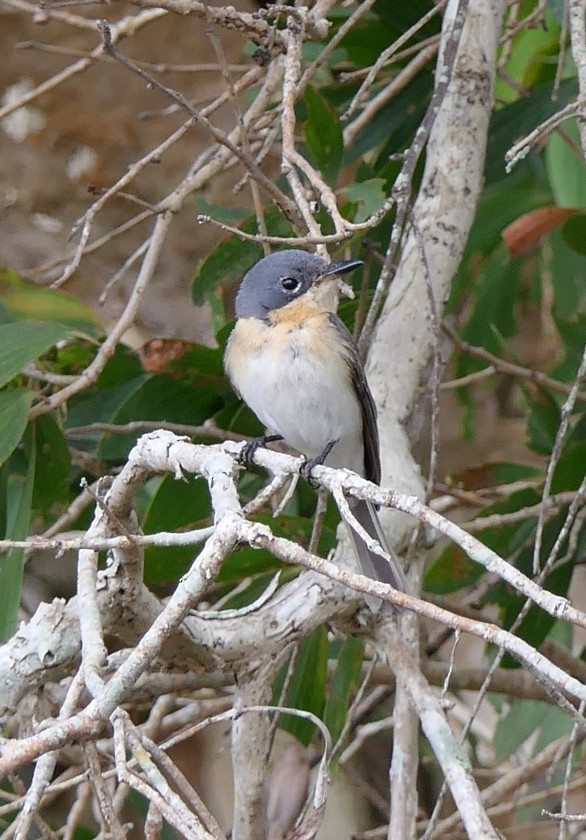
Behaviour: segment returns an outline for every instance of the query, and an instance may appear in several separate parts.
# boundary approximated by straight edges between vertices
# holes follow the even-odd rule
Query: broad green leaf
[[[2,324],[9,323],[16,320],[12,314],[0,298],[0,325]]]
[[[67,420],[67,428],[89,425],[94,422],[104,422],[119,424],[142,420],[163,421],[194,425],[200,424],[217,412],[224,403],[224,398],[210,387],[203,388],[170,376],[159,375],[153,376],[143,375],[129,381],[84,395],[72,401]],[[96,452],[101,457],[113,460],[123,460],[141,433],[114,433],[102,434],[88,433],[85,445],[90,448],[92,441],[99,441]]]
[[[244,209],[222,205],[215,205],[210,203],[202,196],[197,196],[195,200],[198,210],[203,214],[208,216],[213,219],[223,222],[231,224],[237,223],[242,221],[249,216],[249,211]]]
[[[504,178],[506,174],[505,167],[505,155],[518,139],[529,133],[539,124],[575,99],[577,87],[575,80],[564,80],[559,87],[557,99],[552,99],[552,84],[545,84],[538,87],[527,96],[504,107],[494,113],[489,127],[485,171],[485,176],[488,183]],[[525,160],[518,163],[516,168],[530,169],[538,154],[533,151]]]
[[[118,405],[111,418],[112,423],[122,424],[136,420],[157,420],[196,425],[202,423],[216,412],[223,403],[222,398],[211,390],[203,389],[175,379],[163,376],[154,376],[148,378],[131,394],[125,402]],[[104,436],[98,448],[98,454],[109,459],[123,459],[136,440],[137,434],[110,437]]]
[[[327,668],[328,645],[326,628],[322,626],[315,630],[301,642],[299,654],[294,665],[294,671],[283,706],[309,711],[320,718],[323,710]],[[314,724],[299,717],[282,713],[279,719],[280,727],[294,736],[307,747],[316,732]],[[280,687],[277,685],[273,698],[275,704],[279,702]]]
[[[245,577],[283,568],[283,564],[267,551],[243,547],[236,552],[226,558],[218,576],[218,581],[225,582],[239,580]],[[286,538],[303,545],[307,545],[313,528],[313,516],[282,514],[275,519],[269,514],[261,513],[254,519],[267,525],[276,536]],[[335,544],[335,526],[331,527],[324,525],[322,531],[317,552],[324,556]]]
[[[563,359],[553,370],[554,377],[560,378],[567,382],[573,382],[578,367],[583,353],[584,339],[586,332],[586,310],[581,312],[579,308],[566,318],[555,316],[555,323],[559,333],[563,340],[565,355]]]
[[[563,226],[562,231],[553,231],[549,237],[548,261],[544,259],[544,269],[550,274],[554,298],[553,305],[554,317],[569,322],[576,321],[581,315],[586,315],[586,254],[584,250],[584,243],[580,241],[580,233],[586,234],[585,216],[576,217],[576,225]],[[583,345],[584,332],[581,328],[577,334],[580,351]]]
[[[96,383],[98,389],[102,389],[111,388],[118,385],[123,385],[142,376],[145,377],[145,372],[137,353],[124,345],[118,344],[113,355],[108,361]]]
[[[429,11],[430,7],[428,0],[377,0],[374,8],[382,20],[391,27],[396,37],[402,34],[414,24],[418,24],[423,16]],[[441,15],[436,15],[417,31],[417,39],[423,39],[439,32],[441,27]],[[374,28],[379,27],[377,21]]]
[[[26,436],[26,447],[28,458],[28,468],[25,477],[14,475],[9,477],[6,486],[7,499],[6,504],[7,516],[6,539],[21,540],[25,538],[28,532],[31,517],[32,499],[36,468],[36,449],[33,430],[30,426]],[[3,642],[11,636],[16,627],[24,567],[24,549],[12,549],[5,555],[0,555],[0,591],[3,595],[0,599],[0,642]]]
[[[75,427],[83,427],[96,422],[111,422],[119,407],[131,399],[133,394],[140,389],[148,377],[146,373],[126,381],[119,382],[111,387],[104,388],[76,396],[70,401],[65,426],[66,430]],[[98,432],[87,432],[82,438],[76,435],[75,440],[76,445],[81,446],[84,450],[95,451],[102,438],[102,434]]]
[[[576,430],[583,432],[586,423],[582,422],[581,427],[575,427],[571,438],[567,441],[563,452],[557,464],[552,481],[551,490],[552,494],[578,489],[584,477],[586,465],[586,440],[576,439]]]
[[[34,422],[37,453],[36,458],[36,471],[33,498],[33,508],[46,510],[65,493],[67,479],[71,464],[71,458],[69,448],[61,430],[53,418],[48,415],[37,418]]]
[[[211,507],[207,484],[203,479],[186,476],[186,480],[179,481],[170,476],[166,476],[161,483],[148,509],[142,527],[143,533],[152,534],[161,531],[174,531],[180,529],[203,527],[211,524]],[[175,582],[186,569],[200,550],[200,546],[168,547],[152,546],[145,549],[145,581],[148,585]]]
[[[34,395],[31,391],[20,389],[8,389],[0,392],[0,465],[4,463],[19,443],[26,428],[28,412]]]
[[[535,451],[544,454],[551,453],[560,421],[560,409],[554,397],[542,389],[537,396],[530,403],[530,413],[527,424],[528,446]]]
[[[20,321],[0,325],[0,388],[19,373],[29,363],[35,360],[45,352],[57,342],[66,338],[72,334],[71,327],[55,322]]]
[[[75,297],[63,292],[39,286],[22,278],[15,271],[0,271],[0,299],[11,314],[18,319],[54,322],[67,325],[71,330],[97,337],[103,333],[103,328],[99,320],[87,306]]]
[[[169,363],[168,368],[170,374],[179,374],[182,380],[200,388],[220,394],[231,393],[231,387],[224,372],[223,359],[223,350],[219,348],[210,348],[202,345],[194,344],[179,358]]]
[[[360,639],[349,637],[342,644],[337,658],[336,667],[326,699],[323,719],[330,732],[334,744],[340,735],[345,724],[351,702],[360,684],[362,663],[364,655],[364,644]]]
[[[358,212],[353,220],[358,223],[364,221],[381,209],[384,204],[386,197],[383,189],[385,182],[383,178],[375,178],[344,187],[344,194],[348,200],[359,205]]]
[[[546,719],[550,708],[549,704],[539,701],[516,700],[511,700],[511,706],[505,717],[498,721],[493,742],[493,746],[496,752],[496,759],[498,763],[515,753],[518,748],[540,727]]]
[[[572,218],[565,222],[562,228],[562,235],[564,240],[569,247],[581,255],[586,255],[586,214],[581,214]]]
[[[538,649],[548,636],[555,622],[555,618],[538,607],[532,606],[521,624],[517,629],[515,635],[529,643],[532,647]],[[567,563],[548,576],[544,589],[566,598],[573,571],[572,564]],[[502,613],[503,626],[508,629],[517,618],[525,600],[508,592],[503,597],[507,602]],[[509,668],[517,668],[524,667],[524,664],[507,652],[502,661],[502,667]],[[533,546],[527,549],[526,556],[531,559]],[[501,587],[499,591],[504,592],[506,587]]]
[[[200,264],[192,286],[192,296],[194,304],[200,307],[213,295],[220,286],[231,284],[242,278],[244,274],[263,254],[262,245],[248,240],[244,240],[233,234],[216,246]],[[277,236],[292,236],[291,226],[278,210],[270,207],[264,216],[269,235]],[[258,224],[256,216],[251,216],[239,226],[243,232],[251,234],[258,233]]]
[[[556,620],[553,616],[536,606],[531,607],[515,633],[535,648],[538,648],[550,632]],[[523,527],[524,535],[516,534],[511,546],[511,550],[522,549],[516,552],[515,565],[525,575],[532,576],[534,548],[534,534],[536,518],[525,522]],[[501,616],[502,626],[508,629],[518,620],[519,613],[525,601],[525,597],[520,595],[509,587],[500,585],[497,589],[495,601],[501,608]],[[543,584],[544,589],[562,597],[566,597],[573,572],[573,564],[568,562],[556,569],[547,576]],[[543,539],[539,561],[542,568],[546,561],[558,535],[567,512],[563,509],[556,517],[547,522],[543,530]],[[519,661],[508,654],[503,658],[503,667],[521,667]]]
[[[495,483],[512,483],[523,480],[534,478],[542,474],[542,469],[526,464],[504,461],[495,463],[494,468]]]
[[[309,86],[305,92],[304,100],[307,110],[307,118],[304,124],[304,131],[307,147],[315,164],[329,184],[334,186],[338,175],[343,153],[343,139],[341,126],[337,114],[322,93]]]
[[[547,171],[552,190],[558,205],[562,207],[578,207],[586,209],[586,174],[583,157],[579,151],[580,147],[580,140],[576,120],[563,123],[563,135],[557,131],[550,135],[545,144],[545,159]]]

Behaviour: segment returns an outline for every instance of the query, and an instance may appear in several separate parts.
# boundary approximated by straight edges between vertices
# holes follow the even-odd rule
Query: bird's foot
[[[255,438],[247,443],[242,449],[238,457],[239,463],[245,466],[250,466],[253,462],[254,456],[258,448],[265,447],[267,443],[283,440],[283,436],[275,434],[276,435],[267,435]]]
[[[319,483],[311,477],[312,470],[317,466],[323,465],[329,454],[337,442],[337,440],[329,442],[321,454],[313,458],[304,460],[300,468],[300,473],[308,482],[312,488],[316,489],[319,487]]]

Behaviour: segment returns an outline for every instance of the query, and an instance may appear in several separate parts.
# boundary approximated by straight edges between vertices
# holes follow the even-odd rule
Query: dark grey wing
[[[352,382],[359,400],[362,414],[363,426],[365,478],[379,485],[381,477],[379,442],[376,407],[367,382],[363,366],[358,351],[351,334],[338,316],[334,313],[329,313],[329,320],[337,330],[344,344],[345,355],[351,375]]]

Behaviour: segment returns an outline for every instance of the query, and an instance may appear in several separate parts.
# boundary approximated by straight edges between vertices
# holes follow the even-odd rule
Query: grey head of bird
[[[363,264],[357,260],[329,263],[316,255],[297,249],[273,253],[259,260],[245,275],[241,283],[235,302],[236,318],[266,318],[268,313],[283,307],[305,294],[322,279],[344,274]]]

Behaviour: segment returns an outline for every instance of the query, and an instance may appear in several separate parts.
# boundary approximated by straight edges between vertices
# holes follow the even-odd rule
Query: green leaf
[[[514,334],[516,326],[515,310],[518,304],[519,292],[521,285],[521,261],[509,262],[502,248],[498,250],[488,264],[484,275],[477,279],[474,306],[471,317],[462,331],[464,340],[474,345],[480,345],[492,352],[500,351],[502,342],[500,337],[507,338]],[[462,354],[458,357],[457,376],[463,376],[485,366],[485,362]]]
[[[538,648],[548,635],[555,623],[556,618],[533,604],[516,631],[516,635],[528,642],[533,648]],[[521,525],[511,542],[511,551],[515,552],[519,547],[515,564],[518,569],[526,575],[532,576],[534,548],[534,533],[536,525],[535,517]],[[495,590],[497,597],[493,600],[500,605],[502,626],[507,630],[516,622],[526,598],[506,586],[500,585]],[[567,562],[556,569],[547,576],[543,584],[544,589],[562,597],[567,595],[573,572],[573,563]],[[562,510],[544,526],[542,546],[539,560],[541,568],[546,561],[564,522],[566,511]],[[508,654],[503,658],[503,667],[520,667],[519,661]]]
[[[550,260],[544,264],[545,271],[550,274],[554,298],[553,306],[554,316],[567,321],[574,321],[582,315],[586,314],[586,284],[583,280],[586,276],[586,252],[584,248],[584,242],[580,240],[580,231],[586,235],[585,216],[574,217],[578,220],[576,225],[563,226],[561,231],[555,230],[549,235]],[[582,347],[584,332],[580,330],[580,347]]]
[[[113,355],[108,361],[98,379],[96,384],[97,388],[102,389],[111,388],[117,385],[121,385],[142,376],[145,377],[145,372],[137,353],[124,345],[118,344]]]
[[[535,755],[542,751],[546,746],[559,738],[569,735],[572,728],[572,719],[562,710],[542,701],[512,699],[506,715],[500,719],[497,725],[493,742],[496,753],[496,761],[500,763],[504,759],[516,752],[522,744],[530,738],[533,738],[530,755]],[[539,737],[534,739],[535,732],[539,732]]]
[[[57,342],[66,338],[72,334],[72,328],[60,323],[46,322],[19,321],[0,325],[0,387],[4,386],[29,363],[35,360],[45,352]]]
[[[575,99],[577,86],[575,79],[561,81],[556,99],[552,99],[553,84],[544,84],[538,87],[529,95],[502,108],[494,113],[489,127],[485,171],[487,184],[505,177],[505,155],[518,139],[529,133],[538,125]],[[523,161],[519,162],[515,168],[529,169],[532,163],[537,157],[537,153],[533,152]]]
[[[344,187],[344,194],[349,201],[359,204],[359,208],[354,220],[357,223],[364,221],[383,207],[386,198],[383,187],[384,188],[385,181],[381,178],[375,178]]]
[[[327,695],[323,719],[330,732],[332,743],[336,742],[345,724],[351,702],[360,684],[362,663],[364,655],[364,643],[359,639],[351,637],[344,640],[338,655],[336,667],[329,691]]]
[[[184,481],[179,481],[170,476],[166,476],[161,483],[150,504],[142,527],[143,533],[152,534],[162,531],[171,531],[193,527],[204,527],[211,524],[211,508],[207,483],[202,479],[187,477]],[[145,549],[145,581],[148,585],[175,582],[193,560],[199,550],[199,546],[164,547],[152,546]]]
[[[584,163],[580,150],[580,140],[576,120],[571,120],[563,123],[563,134],[559,131],[551,134],[545,143],[545,163],[552,190],[558,205],[562,207],[579,207],[586,208],[586,173],[584,169]]]
[[[108,388],[83,395],[72,401],[67,420],[67,427],[83,426],[95,422],[105,422],[120,424],[141,420],[164,421],[195,425],[202,423],[220,409],[224,402],[223,397],[210,388],[206,388],[164,375],[149,376],[144,375]],[[89,448],[98,439],[97,455],[110,460],[123,460],[141,433],[110,433],[103,435],[89,432],[84,444]]]
[[[315,630],[301,642],[299,654],[294,667],[294,671],[284,705],[294,708],[309,711],[320,718],[323,710],[327,668],[328,645],[326,628],[322,626]],[[280,715],[279,722],[280,727],[291,734],[307,746],[313,738],[315,727],[310,721],[284,713]],[[277,684],[272,703],[279,703],[280,687]]]
[[[68,325],[72,331],[77,331],[95,337],[103,334],[104,330],[99,320],[88,307],[75,297],[63,292],[38,286],[22,278],[15,271],[0,271],[0,299],[11,314],[18,319],[57,322]]]
[[[581,255],[586,255],[586,214],[581,214],[567,220],[562,227],[562,235],[565,242],[569,247]]]
[[[586,461],[586,441],[582,440],[573,440],[579,427],[575,427],[572,437],[566,444],[565,450],[561,456],[556,467],[552,481],[551,490],[552,494],[578,489],[584,477]],[[583,422],[581,432],[586,423]]]
[[[200,306],[216,293],[218,287],[230,284],[239,280],[250,267],[263,256],[262,245],[233,235],[216,246],[200,264],[192,286],[192,297],[195,305]],[[276,208],[269,208],[264,216],[268,234],[276,236],[291,236],[293,232],[291,226]],[[258,233],[258,224],[256,215],[250,217],[238,227],[245,233],[254,234]]]
[[[28,469],[25,477],[14,475],[9,477],[6,486],[6,504],[7,514],[6,539],[21,540],[25,538],[28,532],[31,517],[32,499],[36,468],[36,449],[33,430],[30,426],[25,440],[28,459]],[[12,634],[16,627],[24,567],[24,549],[12,549],[5,555],[0,555],[0,591],[3,595],[0,599],[0,642],[6,641]]]
[[[419,74],[369,121],[358,133],[350,147],[346,149],[343,160],[344,165],[353,162],[378,145],[384,143],[381,154],[376,163],[377,170],[386,164],[391,153],[399,151],[409,143],[421,120],[429,101],[433,87],[433,74],[426,69]]]
[[[20,441],[25,430],[27,422],[28,411],[34,395],[31,391],[20,389],[9,389],[0,392],[0,465],[4,463],[14,450]]]
[[[560,409],[554,397],[542,389],[537,396],[530,404],[531,411],[527,423],[528,446],[535,451],[544,454],[550,454],[553,448],[560,421]]]
[[[506,78],[498,78],[495,82],[495,98],[508,100],[519,98],[518,90],[520,86],[530,90],[553,79],[555,63],[551,56],[557,57],[559,47],[559,26],[553,17],[546,13],[546,18],[543,26],[522,28],[515,35],[513,41],[514,45],[509,58],[505,67]],[[506,79],[514,79],[519,85],[511,85]]]
[[[307,110],[307,118],[304,124],[304,129],[306,144],[315,164],[331,187],[335,185],[341,163],[343,151],[343,140],[342,129],[337,114],[323,95],[309,85],[305,92],[304,100]]]
[[[484,567],[474,562],[457,545],[449,545],[427,570],[424,579],[424,589],[435,594],[447,594],[472,585],[485,573]],[[487,546],[502,556],[508,556],[512,552],[515,540],[523,532],[517,523],[479,531],[476,535]],[[497,514],[502,514],[516,511],[537,503],[540,497],[536,489],[529,488],[513,493],[503,500],[483,508],[481,512],[475,514],[475,518]],[[531,529],[535,526],[530,524]]]
[[[526,464],[514,462],[503,461],[497,462],[494,466],[494,483],[502,484],[507,483],[514,483],[518,481],[534,478],[542,474],[542,469]]]
[[[536,649],[546,640],[555,622],[555,618],[534,605],[529,610],[523,621],[517,630],[515,634]],[[548,576],[545,588],[557,595],[566,596],[572,574],[572,564],[566,564],[555,571],[552,575]],[[502,616],[503,625],[507,630],[517,618],[524,603],[524,599],[507,594],[507,603]],[[514,657],[508,653],[503,657],[502,668],[516,668],[525,667]],[[532,556],[532,547],[526,552]]]
[[[224,205],[215,205],[210,203],[202,196],[197,196],[195,200],[198,210],[211,218],[224,223],[232,224],[243,221],[249,214],[248,210]]]
[[[458,546],[449,545],[429,567],[424,575],[423,588],[426,592],[438,595],[447,594],[472,585],[485,573],[484,567],[472,561]]]
[[[46,510],[65,493],[67,480],[71,464],[71,458],[69,448],[61,430],[53,418],[49,414],[37,418],[34,422],[37,453],[36,460],[37,465],[33,495],[33,508]]]

